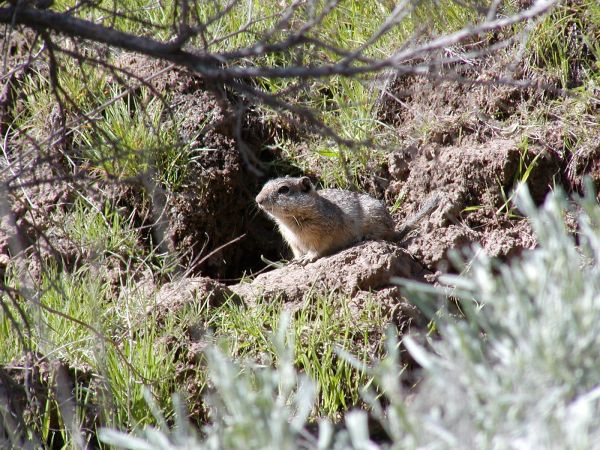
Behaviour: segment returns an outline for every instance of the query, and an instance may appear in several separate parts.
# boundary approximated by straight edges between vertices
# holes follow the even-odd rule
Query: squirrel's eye
[[[287,194],[290,190],[291,189],[287,186],[282,186],[278,189],[278,193],[283,194]]]

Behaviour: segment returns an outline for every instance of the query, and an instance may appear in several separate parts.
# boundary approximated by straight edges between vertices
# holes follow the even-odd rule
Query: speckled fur
[[[291,248],[296,259],[306,262],[313,261],[323,256],[329,255],[363,240],[374,239],[393,240],[397,238],[393,220],[385,206],[379,201],[367,195],[344,190],[333,189],[315,190],[308,177],[296,178],[286,177],[268,181],[256,198],[257,204],[277,223],[284,238]]]

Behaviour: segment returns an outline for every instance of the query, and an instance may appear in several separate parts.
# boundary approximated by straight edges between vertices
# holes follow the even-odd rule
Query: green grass
[[[151,169],[158,174],[158,179],[171,188],[175,188],[185,178],[186,147],[177,141],[177,134],[175,126],[164,111],[164,106],[160,99],[153,97],[142,87],[139,96],[127,95],[104,108],[102,120],[98,122],[97,126],[79,135],[76,144],[83,148],[83,158],[93,165],[101,168],[107,173],[118,178],[132,178],[143,174]],[[116,96],[120,93],[114,90],[112,95]]]
[[[33,139],[42,140],[45,136],[44,132],[47,128],[47,119],[51,114],[55,101],[49,89],[49,83],[42,72],[34,70],[26,75],[19,87],[21,89],[23,106],[22,109],[13,109],[13,119],[11,126],[19,129],[31,136]]]
[[[91,4],[82,5],[72,0],[57,0],[52,7],[57,11],[66,11],[76,8],[76,16],[83,19],[93,21],[123,31],[146,35],[155,39],[164,40],[168,39],[172,33],[171,25],[177,2],[167,2],[135,0],[104,0]]]
[[[72,211],[64,225],[64,233],[76,242],[82,253],[101,255],[118,255],[123,258],[142,254],[139,244],[139,234],[133,227],[133,217],[124,217],[112,209],[109,204],[105,203],[103,209],[98,209],[94,206],[89,204],[85,198],[80,198],[74,205]]]
[[[550,14],[546,16],[534,30],[528,44],[532,62],[538,67],[542,68],[547,76],[558,78],[563,89],[572,88],[582,85],[590,78],[599,81],[600,65],[600,7],[595,0],[581,0],[568,3],[556,9]],[[584,73],[577,73],[573,70],[579,70]]]
[[[295,366],[316,381],[319,414],[335,416],[352,406],[360,403],[359,387],[368,381],[368,377],[338,356],[336,352],[338,348],[354,353],[365,363],[370,363],[373,355],[381,351],[382,331],[390,318],[373,298],[369,298],[353,313],[350,307],[348,298],[333,294],[329,296],[316,296],[310,299],[294,314],[291,326],[295,344]],[[279,301],[257,302],[257,306],[250,309],[229,302],[212,314],[206,325],[215,330],[215,337],[220,338],[227,347],[228,353],[240,358],[265,359],[276,359],[276,353],[271,340],[273,331],[279,327],[279,319],[286,306]]]
[[[175,389],[175,356],[161,336],[178,334],[178,324],[169,318],[159,324],[152,314],[144,315],[147,306],[153,302],[153,296],[142,296],[135,287],[139,266],[151,267],[157,276],[160,270],[157,264],[151,265],[149,255],[142,255],[139,232],[134,229],[130,219],[124,218],[107,206],[99,211],[81,199],[74,205],[62,231],[68,234],[85,259],[79,267],[71,272],[61,270],[51,261],[42,264],[43,269],[41,282],[34,297],[17,296],[17,303],[24,313],[29,329],[24,326],[13,302],[5,294],[0,298],[10,314],[20,322],[19,328],[24,331],[25,341],[19,340],[6,312],[0,312],[0,362],[5,365],[18,357],[26,347],[51,360],[61,360],[71,367],[90,370],[101,381],[88,388],[82,385],[75,385],[75,396],[86,400],[75,404],[76,414],[83,417],[91,404],[98,405],[100,416],[99,422],[113,427],[131,429],[155,421],[143,396],[143,389],[147,387],[163,410],[169,410],[170,396]],[[10,270],[5,279],[6,284],[17,289],[21,286],[21,274]],[[50,419],[49,413],[57,408],[58,401],[52,393],[43,423]],[[51,439],[52,433],[42,426],[42,437]],[[116,287],[113,283],[115,271],[120,271]],[[70,435],[66,433],[61,436],[69,441]]]
[[[69,146],[66,156],[72,165],[85,166],[96,172],[121,179],[140,177],[150,172],[157,181],[171,190],[176,191],[186,179],[188,167],[192,158],[189,147],[181,140],[178,129],[184,111],[177,118],[168,110],[163,101],[144,87],[132,90],[130,86],[109,81],[112,75],[100,67],[85,63],[78,64],[63,55],[58,54],[58,72],[59,96],[64,108]],[[50,135],[50,118],[59,115],[48,75],[45,70],[35,70],[26,74],[20,85],[22,99],[12,112],[14,116],[11,127],[17,128],[39,142],[44,142]],[[91,49],[83,49],[84,54]]]
[[[174,356],[158,338],[169,332],[174,332],[174,324],[170,323],[160,327],[154,322],[152,316],[140,322],[137,310],[145,304],[133,296],[115,301],[115,295],[102,273],[95,273],[92,267],[86,266],[72,273],[59,272],[49,267],[40,287],[38,301],[19,299],[31,328],[31,333],[25,344],[31,349],[52,360],[56,359],[67,362],[70,367],[83,367],[102,377],[103,381],[93,390],[77,395],[91,395],[99,405],[102,415],[100,422],[115,427],[131,428],[153,422],[153,418],[143,397],[143,388],[147,384],[163,409],[168,407],[171,394],[175,388],[174,375]],[[23,347],[8,324],[8,319],[4,313],[0,316],[2,348],[11,350],[2,352],[2,363],[6,364],[22,352]],[[83,414],[87,403],[77,404],[78,414]],[[134,309],[138,322],[132,321]],[[5,296],[2,301],[9,304]]]
[[[23,302],[32,331],[26,345],[49,358],[64,361],[73,367],[82,367],[102,377],[103,382],[92,390],[78,386],[74,394],[87,400],[76,406],[76,412],[82,419],[91,403],[99,405],[101,415],[99,424],[113,428],[129,430],[156,423],[144,393],[145,388],[149,389],[158,408],[169,418],[172,413],[171,394],[183,388],[175,382],[176,351],[160,338],[182,336],[192,326],[202,325],[212,330],[229,354],[243,360],[258,358],[264,362],[277,361],[277,350],[272,344],[273,330],[277,329],[285,305],[280,302],[263,302],[257,308],[247,309],[229,302],[219,308],[208,308],[202,299],[157,321],[153,314],[144,317],[143,312],[153,299],[135,292],[133,278],[124,282],[118,290],[130,293],[116,296],[103,274],[88,265],[72,273],[60,272],[49,267],[40,287],[39,303]],[[363,363],[370,364],[374,355],[381,351],[382,331],[389,319],[375,299],[367,299],[358,313],[350,310],[348,298],[333,296],[315,297],[296,313],[292,322],[292,335],[296,341],[294,366],[316,381],[317,406],[313,413],[318,416],[325,415],[335,418],[350,407],[361,404],[360,387],[369,382],[369,376],[339,356],[337,348],[356,355]],[[12,350],[2,352],[2,362],[7,363],[23,351],[5,315],[0,315],[0,327],[4,332],[0,336],[0,348]],[[200,393],[205,383],[204,366],[199,364],[194,379]],[[57,399],[51,398],[45,417],[56,408]],[[61,436],[69,441],[70,437],[67,432]]]
[[[519,186],[527,183],[532,171],[535,169],[537,161],[544,153],[538,152],[534,157],[530,151],[528,139],[524,138],[518,146],[519,152],[519,159],[517,169],[515,172],[509,192],[506,192],[504,186],[500,185],[500,190],[503,203],[496,212],[496,215],[504,214],[506,217],[515,218],[523,218],[516,213],[515,198]]]

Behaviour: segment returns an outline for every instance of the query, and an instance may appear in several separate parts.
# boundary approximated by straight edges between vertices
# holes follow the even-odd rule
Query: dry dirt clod
[[[335,291],[349,296],[361,291],[376,290],[392,286],[391,278],[395,276],[424,281],[424,275],[428,273],[407,251],[392,243],[381,241],[368,241],[342,251],[334,255],[321,258],[311,264],[305,266],[294,264],[257,276],[251,283],[241,283],[230,287],[231,291],[237,294],[250,304],[260,299],[267,301],[271,299],[280,298],[288,302],[301,302],[308,294],[329,293]]]
[[[221,305],[230,298],[234,297],[234,292],[224,285],[208,277],[195,277],[191,278],[184,278],[179,280],[164,284],[157,293],[155,303],[147,308],[146,313],[155,313],[155,320],[164,321],[167,315],[175,313],[193,302],[203,302],[215,307]]]
[[[508,220],[499,212],[504,206],[504,213],[514,206],[507,200],[520,176],[519,167],[523,170],[523,160],[531,161],[538,155],[535,165],[528,175],[528,183],[535,201],[541,203],[549,189],[553,177],[558,169],[554,157],[538,148],[530,148],[526,154],[516,141],[509,139],[493,139],[484,144],[454,145],[436,148],[433,159],[425,146],[414,152],[400,151],[389,156],[390,177],[398,176],[390,184],[386,197],[391,200],[403,195],[405,203],[395,218],[400,224],[418,209],[422,199],[432,191],[439,192],[441,207],[423,222],[419,235],[409,243],[407,248],[416,259],[431,270],[441,268],[448,270],[447,257],[449,249],[458,249],[476,242],[493,256],[508,257],[517,254],[523,249],[533,247],[535,243],[525,225],[520,225],[521,220]]]

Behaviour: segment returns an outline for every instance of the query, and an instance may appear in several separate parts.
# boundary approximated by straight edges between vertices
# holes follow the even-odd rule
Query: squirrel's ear
[[[300,179],[301,188],[303,192],[309,192],[313,190],[314,188],[312,183],[308,177],[305,176]]]

